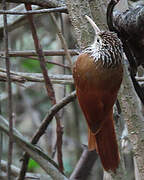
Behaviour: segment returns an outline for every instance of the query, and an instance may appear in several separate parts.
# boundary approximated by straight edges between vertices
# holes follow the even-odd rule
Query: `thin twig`
[[[64,168],[63,165],[63,160],[62,162],[63,157],[62,150],[59,149],[62,149],[62,145],[63,141],[62,143],[63,128],[61,124],[62,118],[64,111],[64,107],[59,114],[60,116],[60,120],[57,124],[57,137],[55,146],[55,150],[57,150],[57,157],[58,161],[62,164],[60,164],[60,169],[62,173]],[[61,32],[63,36],[63,23],[61,20]],[[64,93],[63,94],[63,98],[65,95],[65,86],[63,86]],[[64,58],[65,58],[63,55],[62,59],[63,57],[63,64],[65,63]],[[63,73],[65,73],[65,69],[64,68]],[[56,25],[57,26],[58,26],[56,22],[55,21]],[[70,63],[70,67],[71,69],[71,65]],[[67,53],[66,50],[65,53]],[[70,57],[69,55],[68,59]],[[61,18],[62,20],[62,15]],[[63,47],[63,44],[62,45]],[[55,152],[56,154],[56,151]]]
[[[54,146],[52,152],[52,158],[54,158],[56,153],[57,147],[57,139],[56,142],[55,141]],[[61,31],[64,36],[64,30],[63,21],[62,14],[60,14],[61,30]],[[61,96],[65,97],[66,92],[66,88],[67,87],[63,86],[63,95]],[[63,118],[64,110],[64,108],[63,108],[60,113],[61,119]],[[63,55],[62,59],[64,65],[65,63],[65,57]],[[63,74],[65,74],[65,68],[63,68]]]
[[[42,73],[32,73],[18,72],[10,71],[11,79],[11,81],[16,82],[22,83],[31,82],[44,82],[44,79]],[[50,78],[52,83],[63,84],[73,84],[73,80],[72,75],[68,75],[56,74],[49,74],[49,78]],[[7,81],[7,77],[6,70],[2,68],[0,68],[0,81]]]
[[[4,14],[17,15],[21,15],[36,14],[50,13],[53,12],[64,12],[65,11],[66,13],[67,8],[65,7],[58,7],[56,8],[45,9],[37,10],[33,10],[21,12],[9,10],[0,10],[0,14]]]
[[[12,111],[12,96],[11,85],[10,70],[10,66],[8,50],[8,37],[7,20],[7,15],[5,14],[3,15],[4,27],[4,36],[5,52],[6,68],[7,73],[7,77],[8,93],[8,108],[9,124],[9,142],[8,159],[8,170],[7,174],[8,176],[8,180],[12,179],[11,178],[11,167],[12,159],[13,143],[13,128]],[[4,10],[6,10],[6,1],[4,0],[2,1],[3,9]]]
[[[63,68],[67,68],[70,69],[70,66],[63,64],[51,61],[52,60],[47,60],[46,58],[45,62],[48,63],[52,64],[63,67]],[[32,59],[33,60],[40,60],[31,56],[27,56],[29,57],[25,57],[23,58],[28,58],[30,59],[25,59],[28,61]]]
[[[1,175],[1,171],[2,173],[1,168],[1,163],[2,159],[3,147],[3,134],[0,130],[0,177]],[[0,116],[2,112],[1,109],[1,100],[0,102]]]
[[[59,170],[63,173],[64,168],[63,164],[63,160],[62,147],[63,141],[62,140],[63,132],[63,128],[61,124],[60,117],[59,113],[58,115],[59,115],[57,119],[56,120],[57,124],[56,128],[57,136],[57,158],[59,165]],[[54,115],[57,116],[57,115],[58,114]]]
[[[35,24],[34,24],[32,15],[28,15],[28,18],[30,25],[33,38],[35,47],[38,57],[40,61],[40,66],[42,70],[43,75],[45,80],[45,84],[48,95],[50,98],[52,102],[52,104],[55,104],[56,102],[54,96],[55,98],[55,95],[53,89],[52,84],[48,76],[47,69],[46,70],[46,65],[43,53],[42,48],[39,41],[36,30]],[[25,6],[27,10],[27,11],[31,10],[31,6],[32,5],[29,4],[25,5]]]
[[[16,75],[11,75],[11,81],[17,83],[15,82],[20,83],[22,83],[23,86],[24,83],[31,82],[38,82],[43,83],[44,81],[44,79],[41,73],[40,72],[38,76],[38,73],[24,73],[20,74],[16,73]],[[54,84],[65,84],[63,85],[69,84],[73,84],[73,82],[72,75],[49,75],[50,79],[51,77],[51,82]],[[1,81],[7,82],[7,78],[6,80],[7,76],[6,73],[0,72],[0,81]]]
[[[1,170],[1,163],[2,159],[3,147],[3,134],[0,130],[0,176],[2,171]]]
[[[70,69],[70,66],[59,63],[51,61],[52,60],[45,60],[46,63],[52,64],[63,67],[63,68],[67,68]],[[27,58],[24,60],[28,61],[33,60],[39,61],[40,60],[35,57],[31,56],[23,56],[23,58]],[[2,57],[0,58],[4,59],[6,58]],[[20,58],[17,60],[22,60],[24,59],[20,59]]]
[[[60,14],[60,18],[61,26],[62,35],[64,36],[64,24],[62,14]],[[63,97],[65,97],[66,93],[66,88],[64,85],[63,90]],[[62,62],[65,67],[66,65],[65,58],[63,55],[62,60]],[[66,72],[66,70],[64,67],[63,69],[63,73],[65,76]],[[64,107],[61,114],[61,117],[63,117],[64,111]],[[69,68],[70,68],[70,67],[69,66]]]
[[[9,57],[17,57],[32,56],[37,56],[37,52],[34,50],[29,50],[25,51],[9,51]],[[64,50],[43,50],[44,57],[45,56],[65,56],[66,54]],[[77,50],[73,49],[69,49],[68,51],[71,56],[75,56],[80,54],[79,53]],[[5,53],[3,52],[5,51],[0,51],[0,57],[3,57]]]
[[[72,62],[70,54],[69,55],[67,44],[64,37],[63,36],[63,35],[57,23],[55,16],[52,14],[50,14],[51,17],[53,22],[55,25],[57,32],[58,35],[60,40],[65,52],[67,59],[69,62],[69,64],[72,70]]]

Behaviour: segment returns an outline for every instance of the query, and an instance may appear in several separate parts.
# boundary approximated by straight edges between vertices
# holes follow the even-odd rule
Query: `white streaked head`
[[[100,35],[101,33],[100,29],[98,27],[92,19],[86,15],[87,16],[85,16],[94,29],[95,31],[95,38],[93,44],[88,48],[87,49],[87,50],[91,49],[94,53],[95,51],[94,55],[95,53],[95,59],[99,59],[99,55],[100,55],[99,51],[101,50],[102,46],[102,39]]]
[[[94,22],[90,17],[86,16],[86,18],[90,23],[94,29],[95,31],[95,38],[93,43],[82,52],[90,55],[90,57],[93,57],[94,61],[94,62],[101,61],[103,66],[104,67],[111,68],[109,67],[114,67],[121,63],[123,59],[122,54],[122,46],[121,42],[118,38],[116,34],[114,32],[106,31],[100,31],[100,30]]]

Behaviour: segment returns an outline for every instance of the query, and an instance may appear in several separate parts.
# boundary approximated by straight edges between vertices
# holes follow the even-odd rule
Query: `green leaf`
[[[21,64],[23,68],[27,71],[32,72],[41,72],[41,69],[40,64],[38,60],[26,59],[28,60],[23,60],[22,64]],[[53,64],[47,63],[46,67],[48,68],[46,69],[49,69],[53,67]]]
[[[28,166],[28,170],[32,170],[40,167],[38,163],[32,159],[30,159],[29,162]]]

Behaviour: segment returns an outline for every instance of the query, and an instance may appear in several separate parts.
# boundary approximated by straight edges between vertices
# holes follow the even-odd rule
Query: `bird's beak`
[[[94,29],[97,36],[100,32],[100,29],[98,27],[95,23],[89,16],[85,15],[86,19],[87,19]]]

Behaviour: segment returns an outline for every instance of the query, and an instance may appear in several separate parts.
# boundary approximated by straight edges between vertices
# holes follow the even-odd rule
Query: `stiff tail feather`
[[[118,148],[115,131],[114,128],[114,123],[112,117],[106,120],[103,126],[99,132],[95,135],[90,132],[90,129],[89,132],[89,136],[88,141],[89,139],[88,145],[89,143],[89,149],[92,150],[94,149],[94,146],[100,156],[100,158],[104,168],[106,171],[111,170],[114,172],[115,172],[118,167],[120,159],[119,156]]]
[[[95,135],[93,135],[93,134],[89,128],[88,129],[88,149],[91,150],[95,150],[95,148],[98,153],[98,148],[97,147]]]
[[[87,121],[88,127],[88,146],[89,150],[93,150],[96,149],[96,150],[100,156],[101,161],[103,166],[106,171],[111,170],[115,172],[118,167],[120,159],[119,158],[118,146],[117,143],[116,136],[114,128],[113,113],[113,109],[109,107],[109,103],[108,105],[104,107],[103,104],[107,104],[105,103],[101,103],[101,99],[99,99],[100,95],[96,94],[96,97],[95,95],[91,96],[87,94],[87,96],[84,94],[78,89],[77,90],[77,94],[81,108],[82,108],[84,114]],[[110,101],[109,97],[108,95],[106,101]],[[114,98],[110,97],[112,98],[110,99],[116,99]],[[105,107],[105,111],[104,110]]]

